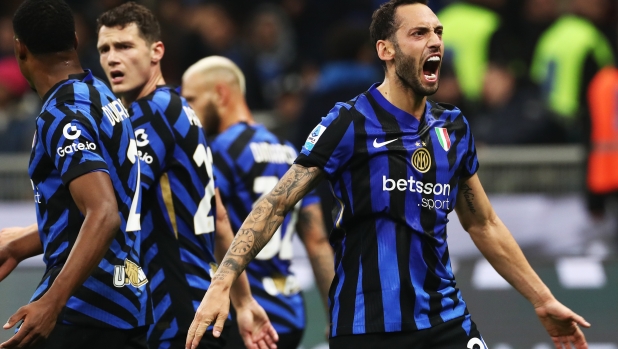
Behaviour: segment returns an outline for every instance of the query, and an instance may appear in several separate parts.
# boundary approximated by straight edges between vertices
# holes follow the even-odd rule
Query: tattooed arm
[[[587,348],[584,336],[577,324],[588,327],[589,323],[556,300],[548,288],[542,281],[529,264],[520,248],[507,228],[494,211],[476,173],[472,177],[460,181],[457,201],[455,209],[463,227],[469,234],[477,247],[499,274],[532,303],[538,316],[553,340],[557,348],[561,348],[563,343],[568,347],[566,343],[571,342],[578,348]]]
[[[334,260],[333,251],[329,243],[324,224],[320,205],[316,203],[303,208],[300,213],[297,225],[297,231],[306,248],[316,281],[327,315],[329,314],[328,301],[328,294],[331,283],[334,277]]]
[[[314,188],[324,176],[322,171],[317,168],[307,168],[295,164],[286,173],[273,190],[258,201],[240,228],[217,271],[189,329],[186,344],[187,348],[196,348],[208,326],[214,322],[214,332],[220,333],[229,310],[229,302],[230,288],[234,281],[247,265],[263,248],[283,221],[286,214],[305,195]],[[254,347],[248,345],[249,349],[268,346],[272,348],[277,346],[269,339],[278,337],[271,332],[265,333],[261,331],[251,339],[258,344]]]

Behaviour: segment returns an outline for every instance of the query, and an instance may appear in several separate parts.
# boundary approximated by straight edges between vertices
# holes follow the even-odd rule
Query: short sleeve
[[[479,168],[479,164],[474,139],[468,123],[466,121],[467,132],[466,130],[467,149],[462,160],[461,167],[461,177],[465,178],[470,177],[476,173]]]
[[[80,109],[68,108],[54,108],[46,109],[37,122],[37,131],[48,155],[60,173],[63,182],[66,186],[74,179],[89,172],[102,171],[109,173],[108,167],[103,154],[102,144],[99,140],[98,127],[90,115]]]
[[[317,167],[321,169],[331,178],[336,177],[340,170],[345,167],[353,154],[355,135],[352,114],[348,109],[350,106],[344,103],[338,103],[320,123],[311,132],[302,148],[301,153],[296,160],[295,163],[305,167]]]

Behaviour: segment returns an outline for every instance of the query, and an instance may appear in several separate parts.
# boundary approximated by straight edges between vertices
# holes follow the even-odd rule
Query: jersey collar
[[[381,83],[374,83],[368,91],[371,95],[381,107],[394,116],[400,124],[405,125],[414,129],[418,129],[420,124],[427,120],[427,117],[430,116],[431,104],[427,100],[425,110],[420,121],[415,117],[411,114],[405,111],[400,109],[388,101],[377,88]]]

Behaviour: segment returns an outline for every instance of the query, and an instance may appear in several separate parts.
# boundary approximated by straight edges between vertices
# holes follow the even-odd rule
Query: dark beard
[[[220,116],[218,112],[214,103],[210,102],[206,105],[204,112],[204,116],[205,122],[203,126],[205,132],[208,137],[216,136],[219,132],[219,128],[221,115]]]
[[[395,73],[403,87],[413,91],[416,95],[423,96],[429,96],[434,94],[438,88],[439,83],[434,87],[425,87],[422,83],[421,79],[418,75],[418,65],[413,58],[405,55],[400,49],[397,43],[395,43],[395,57],[394,61],[395,65]]]

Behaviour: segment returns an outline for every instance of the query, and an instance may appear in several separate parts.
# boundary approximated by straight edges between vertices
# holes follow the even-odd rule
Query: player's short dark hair
[[[372,21],[370,27],[370,36],[371,40],[374,45],[380,40],[384,40],[391,39],[396,30],[398,25],[395,17],[396,11],[399,6],[418,3],[427,5],[428,0],[391,0],[384,3],[376,10],[374,12],[372,16]]]
[[[148,43],[156,42],[161,40],[161,34],[159,22],[153,13],[149,9],[144,6],[131,1],[114,8],[102,14],[97,20],[97,32],[99,32],[102,26],[111,27],[109,28],[118,27],[123,28],[134,23],[138,27],[139,35]]]
[[[68,51],[74,48],[75,40],[75,22],[70,7],[62,0],[25,0],[18,8],[14,14],[13,19],[13,28],[15,35],[28,49],[32,54],[44,54]]]

